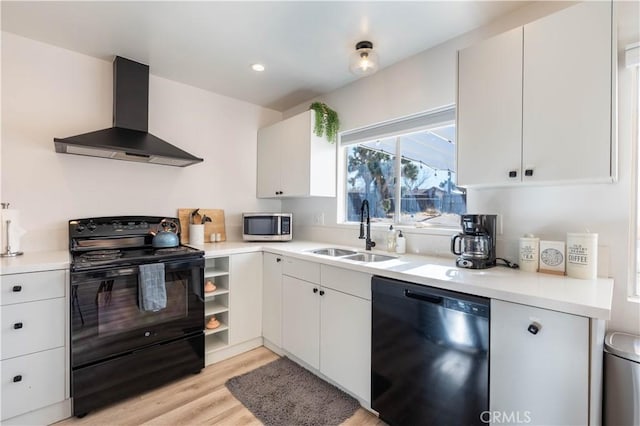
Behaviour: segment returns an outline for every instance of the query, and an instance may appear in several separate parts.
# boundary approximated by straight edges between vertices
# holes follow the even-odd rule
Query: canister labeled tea
[[[539,239],[530,234],[527,234],[519,239],[519,267],[522,271],[531,272],[537,272],[539,265]]]
[[[566,260],[566,267],[567,275],[571,277],[585,279],[593,279],[597,278],[597,260],[598,234],[590,233],[567,233]]]

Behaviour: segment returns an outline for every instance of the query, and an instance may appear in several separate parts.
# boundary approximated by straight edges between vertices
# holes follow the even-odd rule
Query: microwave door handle
[[[282,233],[282,217],[277,217],[277,230],[276,235],[281,235]]]

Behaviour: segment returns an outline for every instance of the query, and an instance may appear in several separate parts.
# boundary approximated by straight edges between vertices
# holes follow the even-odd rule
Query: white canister
[[[519,267],[522,271],[529,272],[537,272],[539,267],[539,239],[530,234],[526,234],[519,239]]]
[[[189,244],[204,244],[204,230],[205,224],[189,224]]]
[[[567,276],[576,278],[587,279],[593,279],[597,278],[597,260],[598,234],[592,233],[567,233],[566,258],[566,270]]]

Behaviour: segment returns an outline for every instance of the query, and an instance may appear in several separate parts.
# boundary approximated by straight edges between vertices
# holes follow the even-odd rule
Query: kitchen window
[[[434,226],[458,227],[461,214],[466,212],[466,191],[456,186],[455,157],[455,106],[442,109],[341,134],[340,150],[342,167],[341,180],[341,203],[339,215],[344,223],[360,222],[360,208],[363,200],[369,200],[372,222],[415,226],[419,227]]]

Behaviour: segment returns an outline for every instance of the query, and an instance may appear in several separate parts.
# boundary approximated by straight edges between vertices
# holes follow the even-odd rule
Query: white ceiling
[[[247,1],[101,1],[47,1],[39,2],[2,0],[2,30],[107,60],[117,55],[150,65],[153,74],[259,105],[283,111],[311,98],[334,90],[357,79],[348,70],[348,57],[359,40],[372,41],[380,57],[380,67],[384,68],[484,24],[527,3],[520,1]],[[255,62],[263,63],[267,70],[259,74],[249,68]]]

